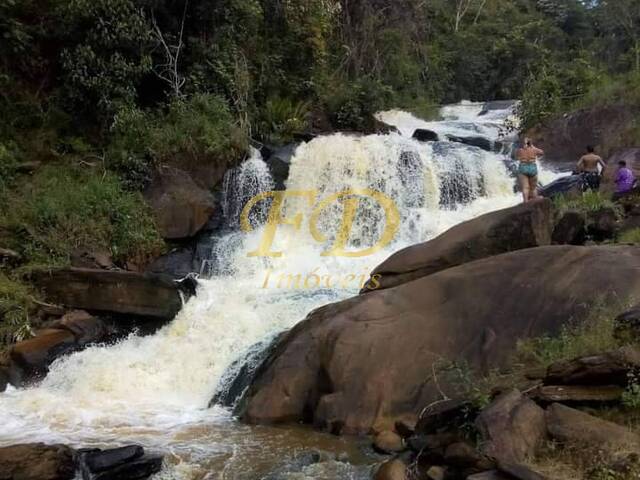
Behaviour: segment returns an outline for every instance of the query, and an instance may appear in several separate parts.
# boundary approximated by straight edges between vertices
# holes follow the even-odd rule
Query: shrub
[[[636,228],[627,231],[621,234],[618,238],[618,243],[623,243],[640,244],[640,228]]]
[[[26,337],[31,335],[30,313],[33,307],[33,299],[32,292],[29,287],[19,282],[13,280],[0,272],[0,348],[5,344],[15,341],[19,341]]]
[[[584,215],[586,220],[588,220],[589,214],[600,211],[604,209],[612,209],[619,218],[623,213],[621,206],[613,201],[606,195],[600,192],[588,191],[575,198],[562,195],[554,197],[554,205],[559,216],[569,211],[576,212]]]
[[[122,108],[117,114],[112,129],[112,140],[108,149],[108,166],[119,174],[130,189],[140,189],[145,187],[150,180],[153,167],[164,163],[198,165],[210,163],[225,164],[239,156],[247,147],[247,136],[238,129],[225,101],[216,95],[200,94],[188,99],[174,99],[166,111],[146,112],[137,108],[129,107]]]
[[[135,260],[142,263],[149,257],[161,251],[163,244],[151,215],[140,194],[125,191],[117,177],[107,172],[90,170],[58,165],[49,165],[38,170],[30,181],[12,190],[7,196],[7,209],[0,214],[0,228],[9,231],[13,239],[11,247],[20,251],[33,264],[53,265],[67,264],[73,251],[81,248],[106,250],[110,252],[116,261]]]
[[[296,102],[288,98],[272,97],[266,103],[258,125],[258,134],[265,140],[272,143],[281,144],[288,143],[293,140],[293,134],[304,131],[309,125],[310,103],[300,101]]]
[[[539,337],[520,341],[517,347],[517,358],[525,363],[546,367],[552,363],[564,360],[568,360],[585,355],[590,355],[607,351],[620,346],[620,341],[614,337],[614,320],[617,315],[629,307],[628,302],[610,299],[606,302],[602,300],[592,306],[586,319],[578,324],[568,324],[563,327],[559,334]]]

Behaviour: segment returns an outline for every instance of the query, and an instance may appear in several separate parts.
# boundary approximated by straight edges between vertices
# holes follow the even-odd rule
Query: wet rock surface
[[[0,448],[0,480],[72,480],[75,474],[74,451],[65,445],[46,445],[42,443],[35,444],[24,444]]]
[[[381,430],[392,428],[396,420],[414,414],[441,396],[439,390],[452,392],[445,373],[438,375],[439,389],[434,380],[435,360],[464,361],[473,368],[485,369],[508,361],[515,339],[558,331],[568,318],[578,320],[587,314],[588,306],[579,304],[576,299],[590,298],[594,283],[608,285],[609,291],[623,297],[640,294],[640,248],[624,246],[608,247],[551,246],[522,250],[477,261],[430,275],[388,290],[377,291],[318,309],[289,332],[261,367],[247,394],[242,418],[250,423],[274,423],[292,421],[307,421],[336,433],[367,433],[373,428]]]

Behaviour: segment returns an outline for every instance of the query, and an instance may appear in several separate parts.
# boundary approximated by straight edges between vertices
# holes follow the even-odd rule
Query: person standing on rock
[[[626,161],[622,160],[618,164],[619,168],[616,175],[615,182],[616,186],[616,190],[614,198],[619,198],[632,191],[634,187],[635,182],[635,178],[633,173],[627,166]]]
[[[595,149],[591,146],[587,146],[587,153],[583,156],[581,158],[578,163],[578,170],[582,177],[582,191],[585,192],[589,190],[594,191],[598,191],[600,186],[602,173],[606,166],[601,157],[595,154]],[[598,169],[600,165],[601,170]]]
[[[517,151],[517,159],[519,160],[518,177],[522,192],[524,204],[538,198],[537,190],[538,180],[538,174],[537,159],[545,153],[541,150],[533,145],[530,139],[525,138],[524,142],[524,146]]]

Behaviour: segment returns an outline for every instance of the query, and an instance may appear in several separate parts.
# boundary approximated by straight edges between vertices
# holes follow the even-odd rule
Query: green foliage
[[[266,101],[261,120],[258,125],[257,133],[263,138],[269,142],[279,144],[287,143],[293,141],[293,134],[305,131],[309,127],[310,103],[301,101],[295,102],[288,98],[274,97]]]
[[[16,178],[16,165],[17,167],[16,153],[14,149],[11,145],[0,143],[0,201],[2,201],[3,196]]]
[[[62,50],[63,89],[66,97],[71,103],[71,108],[84,112],[89,108],[94,109],[97,105],[99,115],[111,114],[122,104],[133,104],[136,98],[136,87],[143,75],[151,71],[152,63],[149,53],[151,46],[151,30],[143,12],[133,0],[74,0],[63,3],[60,14],[70,45]]]
[[[576,197],[561,195],[556,196],[553,200],[556,212],[560,216],[569,211],[578,213],[584,216],[585,220],[588,224],[590,220],[590,214],[598,212],[607,209],[613,210],[617,217],[621,217],[623,213],[622,207],[618,204],[612,201],[610,197],[601,192],[588,191]]]
[[[618,243],[640,244],[640,228],[634,228],[623,233],[617,239]]]
[[[152,168],[161,164],[181,164],[198,165],[214,163],[224,165],[238,157],[247,147],[246,135],[234,125],[233,118],[224,100],[217,96],[205,94],[199,94],[189,99],[174,99],[166,111],[147,112],[133,107],[122,108],[117,114],[112,129],[112,139],[108,152],[108,166],[121,175],[127,187],[134,190],[144,188],[151,179]]]
[[[620,346],[620,342],[614,336],[614,320],[619,313],[629,307],[626,302],[614,299],[609,299],[600,301],[589,307],[589,313],[584,321],[576,324],[568,323],[564,325],[558,334],[539,337],[520,341],[517,348],[517,359],[528,365],[534,365],[546,367],[552,363],[565,360],[569,360],[577,357],[599,353],[614,349]]]
[[[124,192],[116,176],[106,172],[52,165],[39,169],[30,181],[13,189],[7,196],[6,207],[0,214],[0,229],[11,233],[14,242],[9,247],[16,249],[33,264],[67,264],[75,249],[97,249],[109,251],[117,261],[136,260],[142,262],[162,250],[163,245],[149,211],[139,194]]]
[[[33,307],[33,293],[29,287],[22,283],[11,279],[0,271],[0,349],[3,343],[9,343],[13,341],[19,341],[31,335],[30,315]]]
[[[622,396],[622,402],[625,407],[633,409],[640,409],[640,379],[637,371],[630,371],[627,376],[628,378],[628,383],[625,391]]]

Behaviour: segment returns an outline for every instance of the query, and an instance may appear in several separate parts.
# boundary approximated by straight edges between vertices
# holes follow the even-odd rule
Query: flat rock
[[[458,225],[432,240],[400,250],[373,270],[372,275],[378,275],[381,289],[389,288],[456,266],[476,260],[512,251],[551,244],[553,224],[552,203],[548,200],[541,200],[489,213]],[[371,283],[362,292],[368,291],[373,288]]]
[[[627,375],[630,370],[640,366],[640,352],[630,347],[624,347],[618,350],[597,355],[581,357],[572,360],[553,363],[548,369],[544,382],[548,385],[615,385],[626,386],[628,380]]]
[[[624,389],[619,386],[602,386],[580,385],[571,385],[555,386],[549,385],[547,386],[542,386],[532,392],[529,396],[539,402],[552,403],[552,402],[571,403],[609,402],[618,401],[621,399]]]
[[[521,462],[535,455],[536,451],[546,436],[546,430],[544,410],[516,389],[498,397],[487,407],[482,410],[475,423],[483,439],[481,450],[485,455],[498,460],[513,463]]]
[[[46,445],[42,443],[35,444],[24,444],[0,448],[0,480],[72,480],[75,476],[74,453],[72,449],[63,445]]]
[[[640,451],[640,436],[620,425],[593,416],[578,410],[556,403],[548,407],[546,411],[547,428],[550,436],[558,441],[577,445],[594,446],[615,453],[621,451]]]
[[[416,414],[446,395],[452,399],[459,394],[459,378],[441,365],[451,362],[465,362],[472,370],[483,371],[509,364],[517,339],[559,332],[568,318],[576,322],[588,317],[589,305],[583,300],[593,298],[593,284],[607,285],[607,292],[619,298],[640,296],[640,246],[598,246],[592,247],[548,246],[516,251],[451,268],[386,290],[376,291],[317,309],[283,336],[257,371],[238,412],[243,421],[251,423],[309,422],[336,433],[361,434],[390,429],[397,420]]]
[[[125,314],[156,318],[170,321],[181,308],[182,302],[178,284],[168,277],[161,275],[145,274],[123,271],[112,271],[93,269],[67,268],[65,269],[42,270],[32,273],[32,280],[43,289],[49,299],[55,303],[64,305],[70,308],[81,309],[93,312],[101,312]]]

